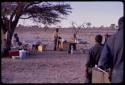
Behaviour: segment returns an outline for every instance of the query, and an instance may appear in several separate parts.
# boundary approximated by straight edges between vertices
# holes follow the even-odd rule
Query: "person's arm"
[[[101,54],[98,64],[98,68],[99,67],[104,70],[104,69],[108,68],[109,64],[111,57],[110,59],[111,56],[109,47],[107,43],[105,43],[104,47]]]
[[[55,38],[55,30],[53,33],[53,37]]]

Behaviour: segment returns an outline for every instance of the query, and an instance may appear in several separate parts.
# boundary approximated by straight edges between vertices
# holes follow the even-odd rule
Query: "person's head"
[[[15,32],[14,37],[17,37],[19,35],[16,33]]]
[[[56,31],[57,32],[60,30],[57,28]]]
[[[123,29],[123,24],[124,20],[123,22],[124,17],[122,17],[118,20],[118,24],[119,28],[118,30]]]
[[[102,36],[100,35],[96,35],[95,39],[96,43],[101,43],[102,41]]]

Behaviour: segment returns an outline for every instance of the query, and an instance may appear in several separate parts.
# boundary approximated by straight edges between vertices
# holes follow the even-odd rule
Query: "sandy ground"
[[[1,68],[2,75],[1,79],[3,83],[84,83],[85,78],[84,71],[84,67],[86,58],[86,54],[82,54],[78,52],[76,52],[73,54],[69,54],[65,51],[45,51],[42,53],[40,53],[36,55],[32,55],[27,57],[27,58],[22,60],[18,59],[19,60],[14,60],[10,58],[2,58],[2,70]]]

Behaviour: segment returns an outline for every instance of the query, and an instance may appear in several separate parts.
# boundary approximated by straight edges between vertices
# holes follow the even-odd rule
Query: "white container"
[[[73,54],[73,46],[71,44],[71,54]]]
[[[40,52],[44,52],[43,51],[44,47],[43,49],[44,46],[43,45],[39,45],[38,47],[38,51]]]
[[[25,59],[26,57],[26,50],[20,50],[19,52],[19,56],[21,59]]]

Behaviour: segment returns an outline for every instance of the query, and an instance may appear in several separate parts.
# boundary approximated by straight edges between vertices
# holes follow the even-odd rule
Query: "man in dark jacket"
[[[97,35],[95,38],[96,43],[89,51],[89,56],[87,57],[87,61],[85,65],[86,65],[85,69],[86,79],[85,83],[91,83],[92,81],[92,68],[99,63],[98,62],[98,61],[100,57],[101,52],[103,47],[102,42],[102,36],[101,35]]]
[[[123,18],[124,17],[120,18],[118,22],[119,28],[118,32],[109,38],[106,43],[102,51],[99,61],[98,66],[103,69],[111,68],[112,69],[111,76],[111,82],[114,83],[122,83],[123,81],[123,63],[124,63],[123,59],[124,61],[123,56]]]
[[[54,51],[56,51],[59,46],[59,29],[57,27],[56,32],[55,30],[53,34],[54,38]]]

